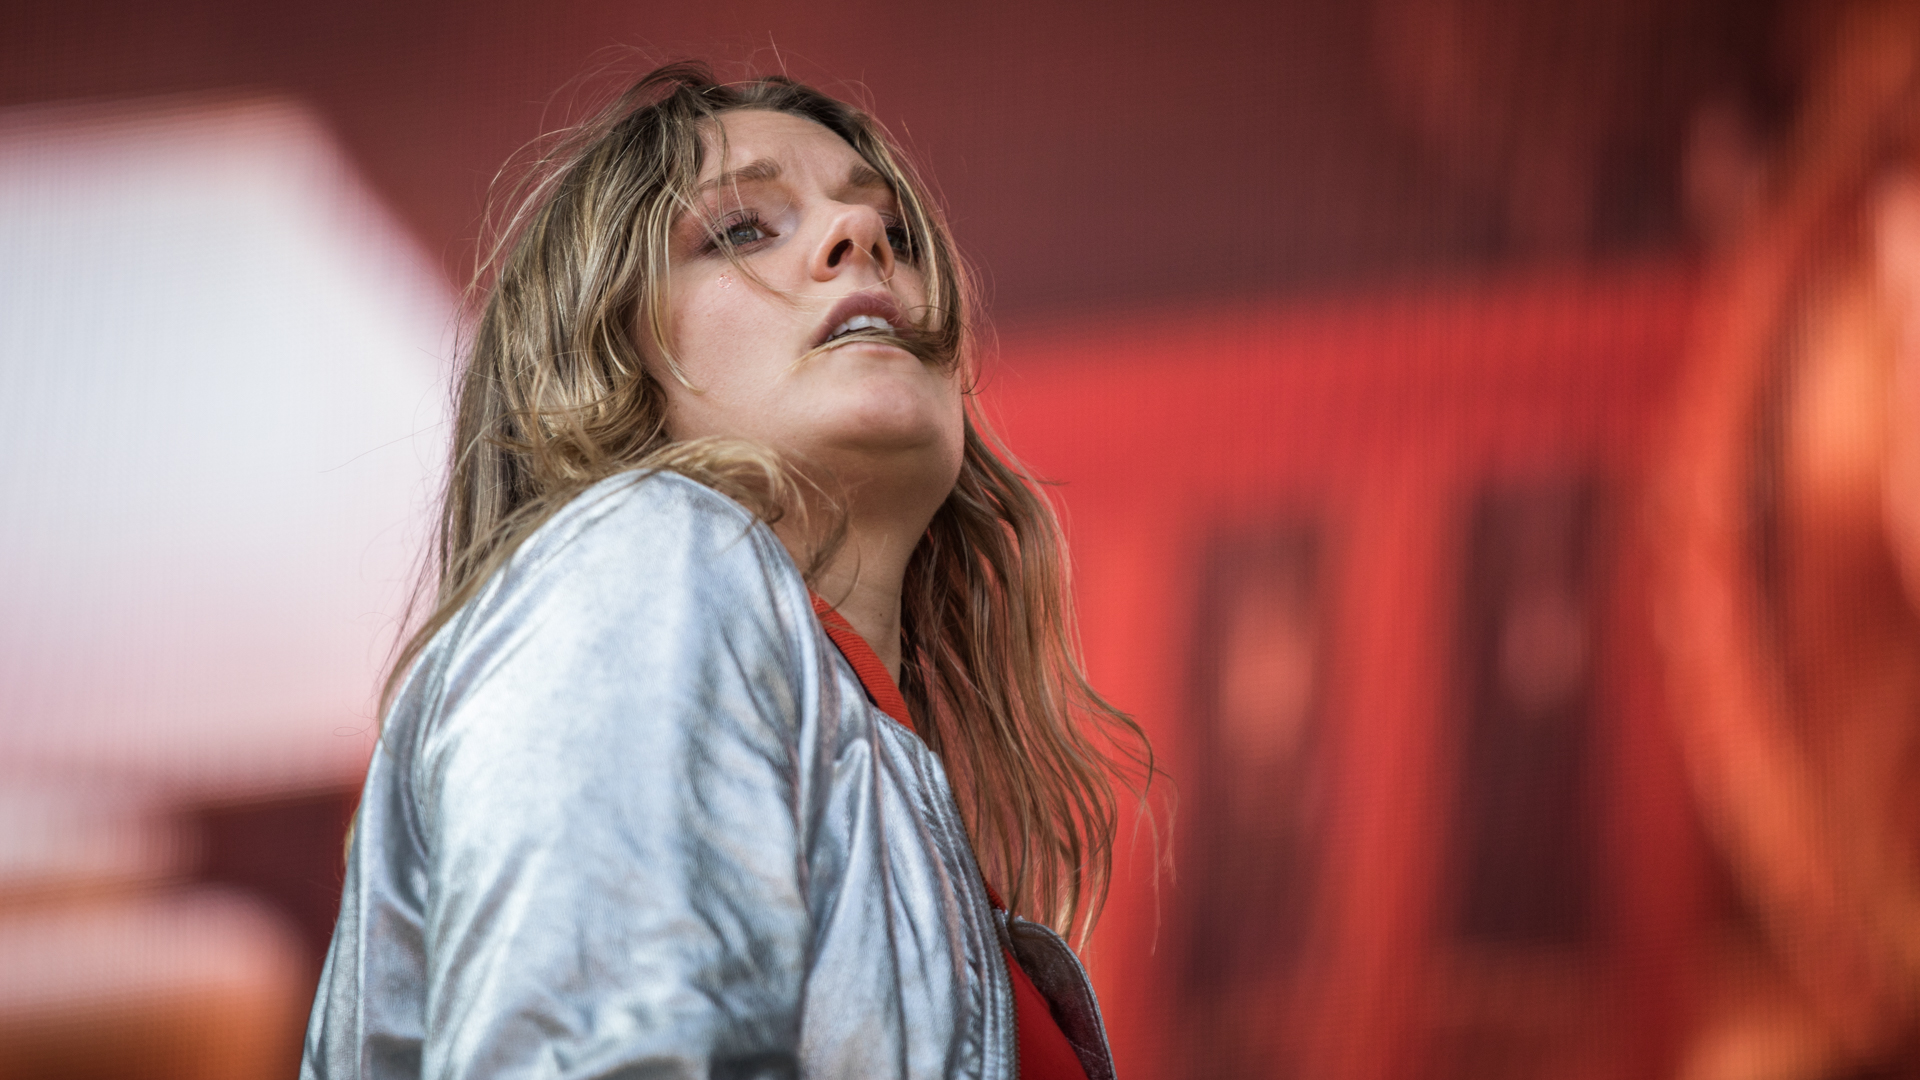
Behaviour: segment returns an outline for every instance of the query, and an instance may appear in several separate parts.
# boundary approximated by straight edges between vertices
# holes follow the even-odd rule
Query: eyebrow
[[[773,159],[763,158],[749,163],[739,168],[722,173],[695,187],[696,194],[715,188],[775,180],[781,175],[781,165]],[[884,175],[862,160],[851,167],[844,184],[849,189],[867,189],[882,188],[891,191],[893,186]]]
[[[752,162],[737,169],[723,172],[709,180],[698,185],[695,189],[696,194],[713,188],[774,180],[780,175],[781,168],[778,162],[764,158]]]
[[[891,192],[893,185],[878,171],[863,161],[852,166],[845,182],[849,189],[885,188]]]

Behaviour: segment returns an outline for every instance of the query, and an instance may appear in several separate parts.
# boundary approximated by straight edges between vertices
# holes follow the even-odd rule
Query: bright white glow
[[[445,282],[376,200],[315,117],[294,104],[255,100],[0,112],[0,549],[0,759],[6,771],[113,772],[170,785],[256,786],[331,780],[357,770],[371,746],[376,689],[422,542],[440,457],[454,304]]]

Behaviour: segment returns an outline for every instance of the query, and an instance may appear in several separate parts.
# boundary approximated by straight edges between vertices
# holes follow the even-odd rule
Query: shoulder
[[[404,744],[402,767],[420,792],[501,791],[507,775],[530,771],[570,777],[561,788],[597,791],[646,774],[636,754],[736,760],[741,751],[765,761],[789,759],[817,710],[819,650],[807,588],[779,540],[744,508],[705,486],[675,474],[622,474],[596,485],[562,508],[518,549],[432,643],[396,699],[389,733]],[[462,786],[467,772],[485,777]]]
[[[764,524],[726,496],[676,473],[625,473],[600,482],[570,502],[533,533],[425,649],[398,696],[391,719],[423,736],[466,699],[560,681],[573,700],[684,678],[721,659],[757,658],[765,671],[804,671],[818,646],[807,588],[785,548]]]
[[[526,540],[475,599],[473,613],[482,621],[503,608],[523,611],[528,605],[566,609],[572,617],[619,619],[639,615],[678,618],[679,605],[691,604],[690,612],[717,618],[746,615],[791,633],[807,625],[800,617],[809,612],[806,588],[786,549],[767,527],[743,507],[714,490],[676,473],[624,473],[596,484],[570,502]]]
[[[742,506],[718,492],[680,474],[663,472],[630,472],[613,476],[582,492],[533,533],[509,559],[500,577],[543,572],[554,559],[576,564],[598,556],[668,562],[739,563],[742,569],[763,563],[768,571],[794,570],[789,556],[769,530]]]

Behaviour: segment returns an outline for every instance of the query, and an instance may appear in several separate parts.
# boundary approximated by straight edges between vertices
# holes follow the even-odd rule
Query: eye
[[[911,232],[905,224],[896,220],[889,218],[886,225],[886,235],[890,246],[898,259],[909,262],[914,260],[914,247]]]
[[[772,236],[757,212],[745,211],[719,223],[710,236],[707,246],[708,250],[716,250],[723,245],[730,248],[746,247]]]

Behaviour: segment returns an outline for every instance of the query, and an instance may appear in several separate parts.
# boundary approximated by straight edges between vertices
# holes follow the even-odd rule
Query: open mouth
[[[894,334],[906,324],[897,303],[885,291],[870,290],[843,297],[831,310],[815,332],[813,347],[817,348],[857,338]]]
[[[891,322],[881,317],[873,315],[857,315],[842,322],[833,328],[829,333],[826,340],[830,342],[852,335],[860,331],[890,332],[895,329]]]

